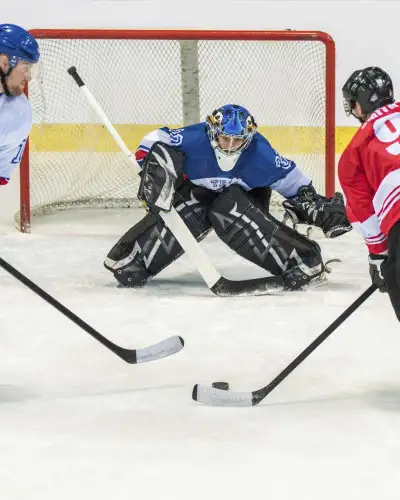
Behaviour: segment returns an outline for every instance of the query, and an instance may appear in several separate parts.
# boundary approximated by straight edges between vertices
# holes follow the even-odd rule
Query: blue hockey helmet
[[[38,44],[35,38],[26,30],[16,25],[10,24],[0,24],[0,54],[4,54],[8,55],[10,67],[14,68],[19,61],[22,60],[33,64],[39,61],[40,56]]]
[[[253,117],[246,108],[239,105],[231,104],[227,104],[213,111],[211,115],[207,116],[206,123],[206,127],[207,133],[213,147],[227,154],[231,154],[239,152],[247,148],[257,130],[257,125]]]

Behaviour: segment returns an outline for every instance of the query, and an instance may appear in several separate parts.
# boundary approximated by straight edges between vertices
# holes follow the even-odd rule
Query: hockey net
[[[15,220],[22,230],[29,232],[31,217],[76,207],[137,207],[138,175],[100,122],[66,70],[74,65],[130,149],[134,151],[145,133],[165,125],[175,128],[201,121],[216,108],[229,102],[244,105],[255,117],[260,131],[281,154],[295,160],[304,172],[312,178],[318,192],[332,194],[334,183],[334,92],[335,66],[334,43],[328,35],[320,32],[268,31],[256,32],[60,30],[33,30],[41,51],[41,77],[30,84],[27,92],[33,108],[33,128],[21,165],[21,206]],[[273,204],[279,204],[278,196],[273,196]]]

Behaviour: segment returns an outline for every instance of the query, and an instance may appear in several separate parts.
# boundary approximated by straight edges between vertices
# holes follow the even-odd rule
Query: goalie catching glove
[[[161,142],[156,142],[152,146],[148,154],[144,160],[141,175],[141,180],[137,196],[146,206],[151,212],[156,213],[160,211],[170,211],[172,206],[174,194],[177,186],[183,178],[182,174],[185,155],[173,147]]]
[[[283,206],[289,216],[294,224],[307,224],[316,226],[321,228],[327,238],[334,238],[352,230],[352,227],[347,217],[342,193],[336,192],[332,198],[327,198],[317,194],[313,186],[309,185],[299,188],[296,198],[284,201]]]

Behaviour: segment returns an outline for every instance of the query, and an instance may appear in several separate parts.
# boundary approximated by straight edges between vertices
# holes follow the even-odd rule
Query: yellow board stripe
[[[99,124],[68,124],[34,124],[30,136],[31,145],[33,150],[39,152],[71,152],[76,151],[119,152],[119,148],[103,125]],[[324,127],[269,126],[260,126],[258,130],[267,137],[272,146],[283,155],[298,154],[308,154],[312,153],[323,154],[323,150],[318,150],[318,145],[324,144]],[[166,125],[154,124],[120,124],[115,126],[118,132],[131,151],[135,150],[145,134]],[[336,152],[341,154],[358,128],[352,127],[336,127]],[[179,128],[179,125],[171,124],[170,128]]]

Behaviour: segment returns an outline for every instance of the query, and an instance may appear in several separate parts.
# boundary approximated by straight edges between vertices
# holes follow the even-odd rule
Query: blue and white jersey
[[[206,133],[205,122],[178,129],[170,129],[166,127],[154,131],[146,135],[142,140],[136,152],[136,159],[140,165],[154,142],[159,141],[174,146],[185,154],[184,172],[189,180],[193,183],[214,191],[220,191],[232,184],[238,184],[247,191],[257,187],[270,187],[286,198],[295,197],[299,187],[310,184],[311,180],[301,172],[294,162],[280,155],[260,133],[256,133],[248,147],[241,153],[226,155],[218,150],[213,148]]]
[[[32,124],[32,112],[31,105],[26,96],[23,94],[19,96],[7,96],[4,94],[0,94],[0,184],[7,184],[10,178],[12,172],[20,162],[22,155]]]

